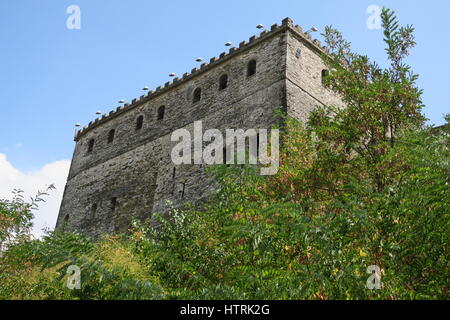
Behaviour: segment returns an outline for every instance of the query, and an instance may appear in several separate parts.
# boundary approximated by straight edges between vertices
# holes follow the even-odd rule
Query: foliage
[[[35,240],[22,243],[11,248],[1,257],[0,270],[0,299],[143,299],[160,299],[164,297],[164,291],[160,286],[158,278],[150,272],[140,256],[136,255],[130,242],[117,236],[108,236],[95,243],[91,240],[75,233],[52,233],[40,240]],[[68,266],[77,266],[81,269],[80,289],[70,289],[67,285],[69,276],[68,272]]]
[[[418,89],[416,83],[418,77],[404,61],[415,44],[413,34],[414,28],[410,26],[399,28],[399,24],[393,12],[388,9],[383,9],[381,16],[383,24],[387,55],[390,66],[385,69],[380,68],[378,64],[370,61],[368,57],[354,53],[350,50],[350,44],[344,40],[340,32],[327,26],[324,35],[326,44],[330,48],[331,56],[325,56],[332,70],[325,79],[325,84],[336,93],[340,94],[346,107],[342,108],[327,106],[316,109],[310,117],[310,127],[318,137],[321,147],[320,154],[330,160],[335,160],[338,165],[347,165],[350,157],[356,155],[359,160],[357,165],[363,168],[368,177],[377,183],[377,191],[381,191],[388,182],[386,173],[379,170],[385,167],[383,163],[383,158],[389,148],[394,147],[398,134],[402,129],[422,124],[424,119],[420,111],[423,107],[421,99],[422,90]],[[329,155],[329,149],[335,150]]]
[[[155,236],[153,229],[138,229],[144,239],[153,239],[140,242],[144,256],[159,256],[155,265],[169,291],[177,298],[206,299],[448,299],[450,212],[448,135],[431,135],[428,129],[412,129],[399,134],[397,146],[385,154],[386,160],[402,162],[404,168],[382,192],[377,192],[377,186],[369,178],[351,180],[338,192],[308,185],[312,173],[317,171],[316,161],[320,161],[308,147],[308,133],[296,120],[288,119],[282,164],[279,174],[269,179],[258,176],[252,167],[221,167],[216,173],[223,188],[208,208],[200,212],[175,211],[172,220],[165,220]],[[366,286],[367,268],[372,265],[381,267],[383,289],[370,291]]]
[[[29,202],[25,202],[22,190],[13,190],[11,200],[5,199],[0,200],[0,252],[5,249],[10,245],[30,238],[30,232],[32,225],[32,220],[34,216],[32,211],[37,209],[39,203],[44,201],[44,196],[48,195],[48,193],[39,191],[37,195]],[[47,191],[54,189],[54,185],[50,185],[47,189]]]

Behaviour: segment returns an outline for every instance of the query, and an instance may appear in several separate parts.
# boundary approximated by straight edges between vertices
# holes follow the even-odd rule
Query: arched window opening
[[[141,114],[137,119],[136,121],[136,125],[135,129],[138,130],[142,129],[143,125],[143,122],[144,118]]]
[[[325,69],[323,69],[321,73],[321,81],[323,86],[325,83],[325,81],[329,74],[329,70]]]
[[[108,134],[108,143],[112,143],[114,141],[115,131],[114,129],[111,129]]]
[[[87,152],[90,153],[93,151],[95,141],[93,138],[89,140],[88,144],[88,148]]]
[[[253,60],[249,61],[249,62],[247,66],[247,77],[254,76],[252,75],[256,74],[256,69],[257,65],[256,60]]]
[[[165,115],[165,106],[161,106],[158,108],[157,119],[158,120],[163,120]]]
[[[201,88],[196,88],[193,93],[193,103],[199,102],[201,99]]]
[[[223,89],[227,88],[228,84],[228,76],[227,74],[223,74],[219,79],[219,90],[223,90]]]

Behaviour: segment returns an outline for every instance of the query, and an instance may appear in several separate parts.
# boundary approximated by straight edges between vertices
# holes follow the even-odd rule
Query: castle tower
[[[176,207],[188,201],[196,203],[203,201],[214,187],[213,182],[205,173],[205,165],[174,165],[171,160],[171,133],[176,129],[185,128],[192,132],[194,121],[202,120],[203,130],[214,128],[223,131],[227,129],[271,128],[278,120],[274,113],[280,108],[289,115],[304,121],[312,109],[319,105],[327,104],[342,105],[336,95],[322,86],[322,74],[326,67],[322,59],[327,50],[287,18],[279,25],[273,25],[271,29],[240,43],[239,47],[235,47],[195,69],[168,83],[90,123],[75,135],[76,144],[69,174],[57,222],[56,229],[75,230],[94,237],[102,233],[126,231],[132,218],[144,219],[149,218],[152,212],[164,212],[168,200]]]

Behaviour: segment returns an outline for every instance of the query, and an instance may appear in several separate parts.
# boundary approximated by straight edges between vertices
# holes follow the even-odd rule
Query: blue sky
[[[388,6],[396,11],[402,24],[415,24],[418,44],[408,61],[420,76],[419,86],[424,89],[425,115],[435,124],[443,123],[442,114],[449,111],[450,90],[447,79],[450,72],[448,30],[447,24],[450,5],[449,0],[417,1],[339,0],[303,1],[252,1],[216,1],[70,0],[10,0],[0,2],[0,99],[1,103],[0,150],[14,167],[23,172],[36,171],[46,164],[71,157],[74,145],[73,140],[74,124],[78,122],[84,125],[94,118],[97,110],[107,112],[115,108],[119,99],[130,100],[141,95],[143,86],[155,87],[168,81],[170,71],[181,75],[199,64],[194,61],[198,56],[208,59],[225,51],[224,43],[230,41],[236,44],[257,33],[256,25],[260,23],[269,26],[288,16],[305,29],[315,25],[322,31],[325,25],[331,24],[343,32],[346,38],[353,43],[353,49],[381,62],[385,61],[381,30],[368,30],[366,23],[368,16],[366,10],[369,5]],[[81,8],[81,30],[66,29],[66,8],[73,4]]]

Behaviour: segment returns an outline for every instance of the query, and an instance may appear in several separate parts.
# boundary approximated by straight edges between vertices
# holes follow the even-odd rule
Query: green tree
[[[323,35],[331,54],[324,57],[331,71],[325,79],[325,84],[340,96],[347,107],[340,109],[333,106],[318,107],[310,116],[309,127],[317,136],[320,145],[319,156],[330,163],[329,169],[320,177],[324,184],[335,184],[336,175],[331,173],[336,165],[345,167],[351,161],[363,167],[361,171],[367,173],[372,180],[376,182],[378,192],[386,186],[388,177],[383,169],[385,165],[383,157],[387,152],[389,147],[393,147],[401,129],[422,124],[424,119],[421,113],[422,105],[421,97],[422,91],[417,86],[418,75],[414,74],[405,61],[414,45],[414,30],[412,26],[401,27],[393,11],[383,8],[381,16],[389,68],[382,68],[366,56],[352,52],[350,43],[345,40],[340,32],[328,26]]]
[[[0,199],[0,251],[4,250],[8,246],[21,241],[29,240],[31,236],[31,229],[33,225],[32,221],[34,217],[33,210],[37,210],[39,203],[44,201],[44,196],[49,194],[46,192],[39,192],[35,197],[30,199],[30,202],[26,202],[23,195],[23,191],[19,190],[13,190],[11,200],[5,199]],[[48,191],[54,189],[54,185],[50,185],[47,190]]]

